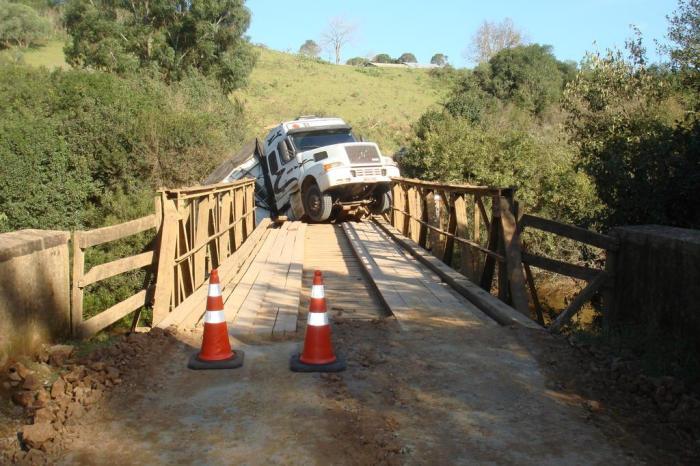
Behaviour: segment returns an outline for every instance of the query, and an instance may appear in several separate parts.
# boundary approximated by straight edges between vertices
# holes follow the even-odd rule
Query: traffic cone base
[[[228,359],[209,361],[211,360],[201,360],[198,353],[193,354],[190,358],[187,367],[194,370],[217,369],[233,369],[241,367],[244,361],[244,351],[238,350],[233,352],[233,355]]]
[[[345,359],[341,356],[337,354],[335,361],[325,364],[309,364],[305,363],[300,360],[300,354],[294,354],[290,360],[290,369],[294,372],[339,372],[344,371],[347,367]]]

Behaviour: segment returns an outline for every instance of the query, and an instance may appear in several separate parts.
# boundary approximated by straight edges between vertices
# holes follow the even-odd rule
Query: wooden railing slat
[[[589,280],[596,276],[601,270],[568,263],[554,259],[523,252],[522,257],[522,261],[534,267],[543,269],[560,274],[584,280]]]
[[[149,296],[149,290],[142,290],[126,299],[101,312],[95,316],[82,322],[79,333],[82,338],[87,338],[91,336],[132,312],[147,304],[147,300]]]
[[[522,219],[522,228],[527,227],[531,227],[571,239],[600,248],[610,250],[617,250],[619,246],[617,239],[613,237],[595,232],[579,227],[562,223],[536,216],[525,214]]]
[[[133,270],[152,265],[154,254],[153,250],[136,255],[124,258],[95,266],[88,271],[78,282],[78,287],[83,288],[93,283]]]
[[[79,246],[84,249],[93,246],[113,241],[145,231],[157,227],[157,221],[155,213],[138,219],[116,225],[96,229],[87,231],[82,231],[79,240]]]

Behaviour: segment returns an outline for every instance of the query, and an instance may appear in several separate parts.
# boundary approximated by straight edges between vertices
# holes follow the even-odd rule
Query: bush
[[[12,46],[25,47],[32,45],[38,44],[48,39],[51,30],[51,26],[49,21],[39,16],[36,10],[27,5],[0,0],[0,46],[7,48]]]
[[[0,68],[0,164],[0,211],[7,219],[0,224],[4,230],[24,228],[68,229],[97,227],[130,219],[152,212],[152,191],[160,185],[178,186],[199,182],[232,150],[242,142],[245,127],[240,109],[220,93],[216,83],[192,75],[171,88],[159,81],[141,78],[123,78],[100,72],[38,70],[6,65]]]

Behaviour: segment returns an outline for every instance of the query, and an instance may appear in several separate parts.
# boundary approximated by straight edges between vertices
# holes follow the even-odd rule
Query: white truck
[[[204,183],[208,184],[231,181],[247,177],[256,177],[256,203],[258,207],[268,210],[272,216],[284,215],[291,219],[307,219],[316,223],[343,216],[362,216],[370,213],[380,214],[389,210],[391,204],[390,179],[399,175],[398,167],[392,159],[382,155],[376,143],[357,141],[348,125],[341,118],[322,118],[310,116],[282,123],[271,130],[263,141],[256,140],[248,144],[235,156],[216,169]]]

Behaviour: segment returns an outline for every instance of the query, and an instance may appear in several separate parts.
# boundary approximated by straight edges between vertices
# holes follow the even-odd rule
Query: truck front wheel
[[[317,184],[313,184],[309,186],[304,194],[304,206],[306,213],[311,220],[317,222],[321,222],[326,221],[330,217],[333,205],[333,200],[330,195],[321,193],[321,192]]]
[[[373,196],[373,201],[370,207],[371,214],[380,215],[390,210],[391,204],[391,192],[387,190],[377,191]]]

